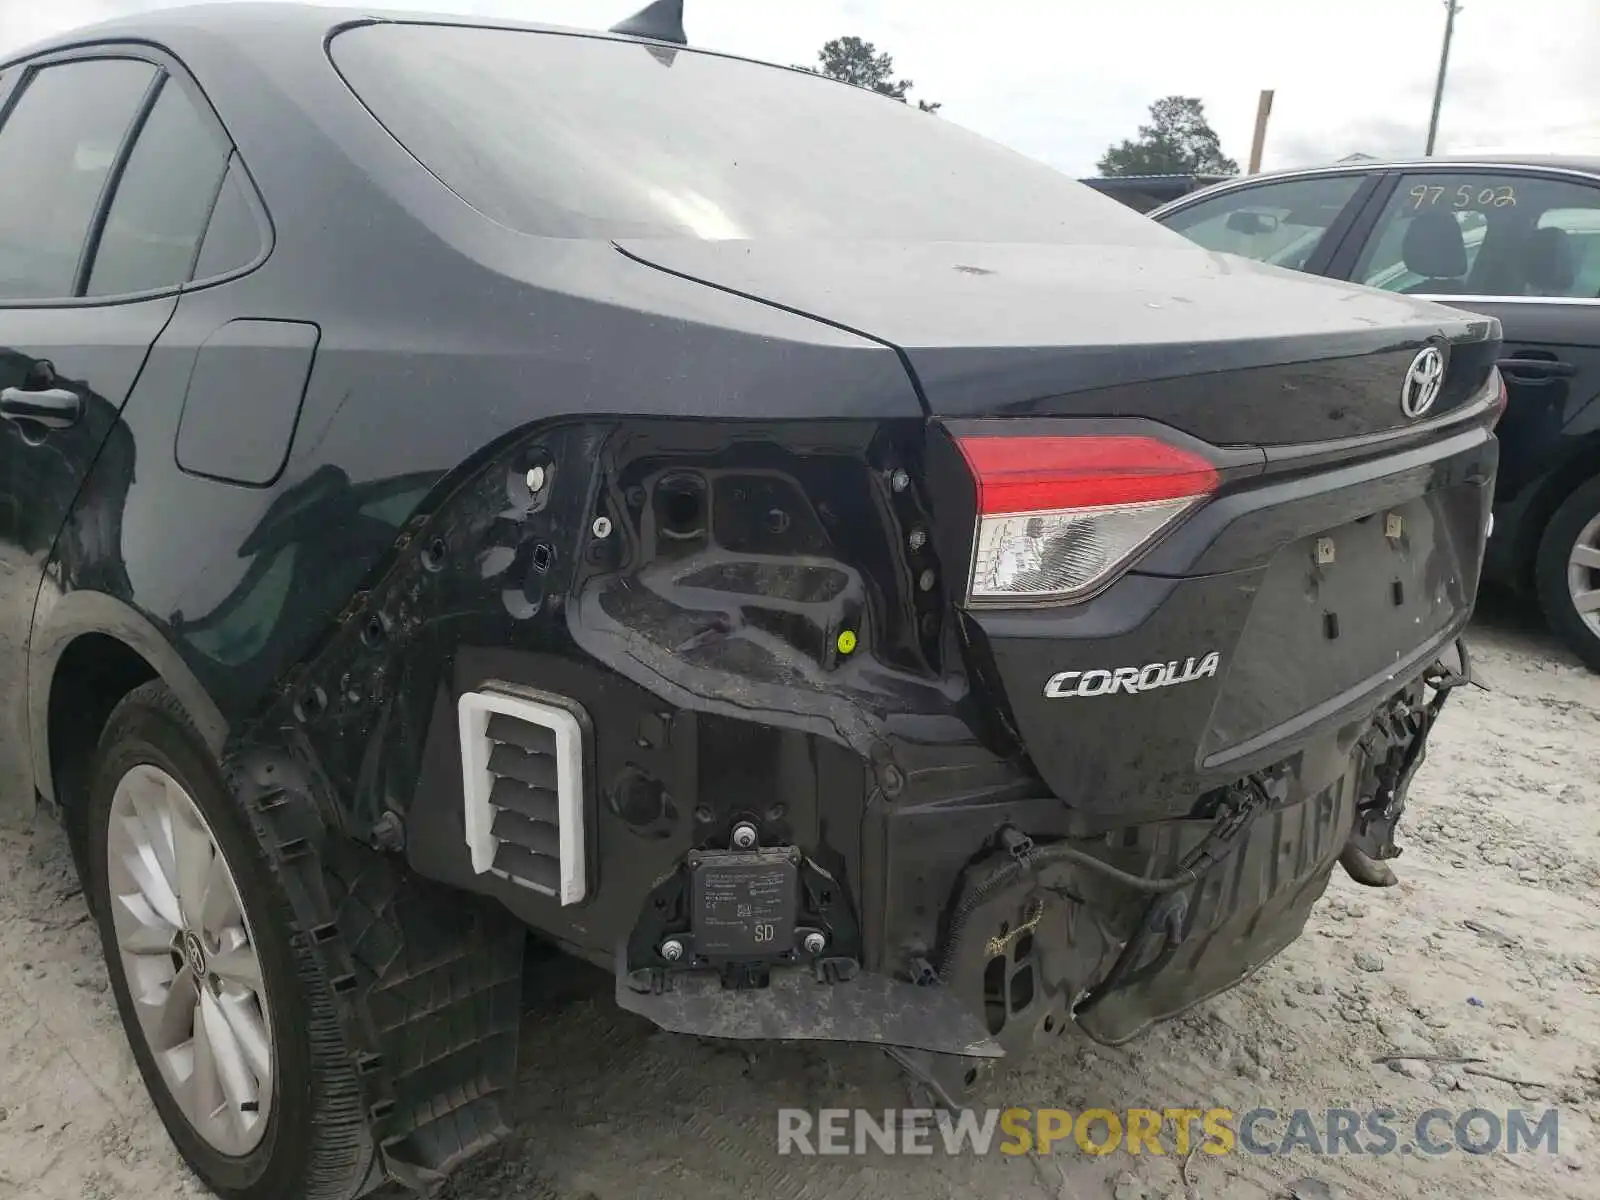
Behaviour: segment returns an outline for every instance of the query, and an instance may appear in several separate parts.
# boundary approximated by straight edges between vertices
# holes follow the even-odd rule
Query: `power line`
[[[1456,14],[1461,10],[1458,0],[1444,0],[1447,8],[1447,17],[1425,150],[1425,156],[1431,157],[1434,153],[1436,139]]]

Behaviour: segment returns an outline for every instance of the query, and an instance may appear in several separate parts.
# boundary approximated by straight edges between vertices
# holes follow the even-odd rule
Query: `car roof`
[[[586,35],[651,44],[650,40],[608,31],[461,13],[432,13],[425,10],[394,10],[379,6],[367,8],[248,0],[241,2],[214,2],[153,9],[119,16],[73,28],[0,56],[0,66],[56,49],[89,42],[128,39],[156,39],[183,34],[208,34],[228,40],[246,37],[266,20],[281,30],[302,30],[308,37],[320,39],[327,31],[352,22],[397,22],[497,28]],[[620,0],[618,19],[625,18],[630,10],[629,0]]]
[[[1477,167],[1521,168],[1573,172],[1600,178],[1600,157],[1577,155],[1547,155],[1499,153],[1371,160],[1285,168],[1248,175],[1231,176],[1168,201],[1148,213],[1154,219],[1187,208],[1201,200],[1250,184],[1327,175],[1381,173],[1400,170],[1468,168]]]
[[[1456,166],[1481,166],[1488,165],[1575,170],[1600,175],[1600,156],[1535,154],[1523,154],[1502,152],[1377,160],[1366,160],[1350,163],[1334,163],[1264,172],[1252,178],[1264,178],[1281,175],[1291,175],[1314,170],[1333,172],[1367,173],[1424,167],[1434,169]]]

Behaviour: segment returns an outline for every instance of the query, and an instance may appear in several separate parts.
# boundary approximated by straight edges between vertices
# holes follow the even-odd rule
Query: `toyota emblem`
[[[1403,383],[1400,404],[1402,411],[1407,418],[1415,420],[1426,414],[1436,401],[1442,388],[1445,367],[1443,354],[1437,347],[1429,346],[1417,355],[1408,369]]]

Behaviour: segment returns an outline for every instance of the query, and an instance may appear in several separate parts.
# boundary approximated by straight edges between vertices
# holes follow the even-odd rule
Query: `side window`
[[[1164,218],[1162,223],[1206,248],[1280,266],[1302,270],[1328,230],[1359,189],[1362,179],[1358,174],[1314,177],[1238,188],[1187,207]]]
[[[1597,297],[1600,287],[1600,186],[1542,176],[1460,172],[1402,175],[1354,272],[1356,281],[1391,291],[1452,296]]]
[[[133,145],[110,204],[86,288],[89,296],[110,296],[178,286],[190,280],[200,244],[228,162],[230,149],[198,110],[178,81],[167,78]]]
[[[194,274],[196,280],[211,279],[248,265],[256,259],[263,249],[261,231],[254,211],[247,197],[244,170],[235,158],[229,167],[210,217]]]
[[[75,274],[104,185],[156,71],[152,65],[126,58],[68,62],[43,68],[26,81],[0,131],[0,300],[69,298],[74,292]]]

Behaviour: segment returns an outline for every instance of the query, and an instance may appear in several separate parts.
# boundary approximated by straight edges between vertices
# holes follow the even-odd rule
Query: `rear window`
[[[329,53],[350,87],[398,141],[447,186],[494,221],[526,233],[571,238],[934,240],[1144,244],[1171,238],[1153,223],[1049,167],[895,100],[799,72],[713,55],[581,35],[422,24],[384,24],[347,29],[333,39]]]

